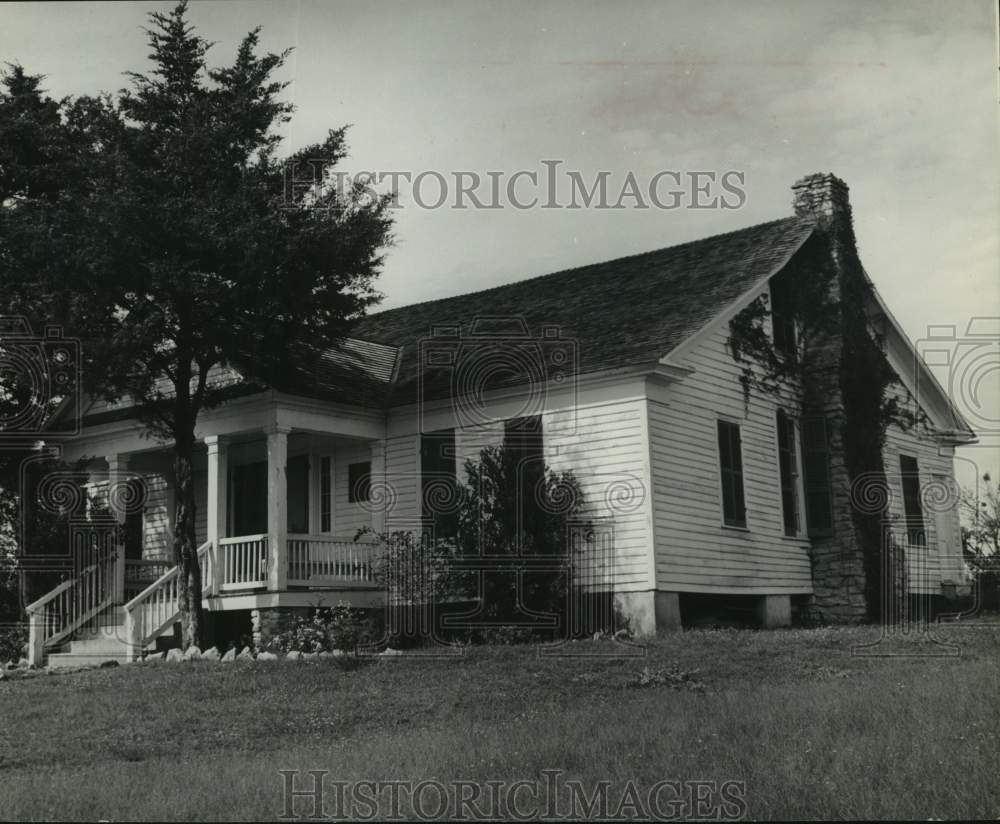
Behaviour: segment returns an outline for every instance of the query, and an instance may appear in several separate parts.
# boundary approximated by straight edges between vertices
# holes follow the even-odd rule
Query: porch
[[[205,436],[195,460],[196,531],[203,586],[203,607],[209,611],[244,610],[264,606],[306,606],[346,599],[367,606],[378,602],[380,591],[376,580],[377,546],[372,538],[355,539],[361,526],[380,531],[385,516],[371,497],[372,477],[383,478],[382,440],[353,438],[272,426],[265,431]],[[162,449],[108,456],[90,466],[90,486],[106,485],[105,499],[114,521],[107,530],[88,519],[82,532],[86,537],[75,553],[77,574],[29,606],[29,658],[36,664],[64,645],[81,646],[79,639],[104,617],[108,632],[118,637],[124,658],[132,658],[173,627],[179,617],[179,571],[172,561],[173,526],[177,494],[169,482],[171,453]],[[139,505],[111,505],[123,489],[140,484]]]

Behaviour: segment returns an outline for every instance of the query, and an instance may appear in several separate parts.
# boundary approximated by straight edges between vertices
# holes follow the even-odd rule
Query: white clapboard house
[[[199,417],[196,467],[197,533],[209,616],[251,619],[259,638],[294,610],[346,600],[357,606],[378,605],[384,597],[373,577],[376,545],[357,535],[359,528],[419,530],[428,513],[423,494],[441,475],[463,477],[462,465],[485,445],[517,439],[518,448],[537,450],[552,469],[573,469],[583,489],[585,511],[612,548],[596,585],[612,590],[617,608],[639,634],[681,626],[686,599],[735,596],[756,605],[763,626],[788,624],[793,609],[806,604],[832,621],[863,618],[864,575],[851,516],[852,498],[836,425],[803,424],[792,401],[754,390],[747,398],[729,343],[730,320],[784,276],[809,277],[804,249],[826,248],[837,266],[854,253],[846,185],[831,175],[813,175],[794,185],[794,215],[719,236],[371,315],[356,325],[351,337],[307,372],[272,387],[243,383],[238,369],[218,370],[213,379],[232,383],[232,399]],[[81,433],[61,443],[65,460],[89,459],[93,491],[127,478],[144,488],[141,504],[124,511],[126,546],[85,566],[29,607],[33,661],[133,656],[173,630],[178,617],[171,534],[174,505],[171,444],[150,439],[123,404],[84,399]],[[953,449],[975,437],[877,294],[871,290],[865,311],[900,382],[893,390],[920,418],[913,428],[891,427],[883,450],[890,495],[885,514],[907,556],[910,591],[934,594],[965,583],[955,504],[930,506],[924,488],[953,489]],[[833,388],[825,401],[833,422],[842,403]],[[115,628],[112,637],[87,634],[100,621]]]

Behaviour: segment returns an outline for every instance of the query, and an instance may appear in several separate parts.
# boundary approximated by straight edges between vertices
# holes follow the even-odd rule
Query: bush
[[[265,645],[267,651],[282,653],[293,651],[307,653],[339,650],[356,654],[361,646],[375,641],[375,622],[365,616],[364,611],[352,608],[349,603],[342,602],[331,608],[317,608],[310,617],[299,616],[292,627],[271,637]]]
[[[16,661],[26,655],[28,636],[27,626],[23,624],[10,624],[8,625],[0,625],[0,662],[12,660]]]
[[[436,637],[476,643],[508,644],[550,639],[570,626],[567,619],[554,627],[537,616],[553,615],[568,619],[571,558],[567,538],[571,528],[584,532],[591,527],[589,519],[579,517],[583,509],[583,490],[571,471],[554,472],[539,455],[526,457],[525,450],[492,445],[481,449],[477,461],[465,461],[466,482],[425,489],[424,510],[430,513],[428,529],[419,534],[399,531],[376,535],[384,550],[378,577],[400,612],[418,609],[419,605],[478,604],[479,610],[464,628],[454,625],[444,633],[433,627]],[[431,629],[426,621],[424,632]]]
[[[532,627],[520,625],[505,625],[493,627],[487,627],[471,635],[470,640],[492,645],[502,645],[506,646],[529,643],[535,640],[536,632]]]

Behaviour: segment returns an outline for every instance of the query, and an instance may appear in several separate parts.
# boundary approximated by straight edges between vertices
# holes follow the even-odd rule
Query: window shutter
[[[796,482],[797,474],[794,423],[783,410],[778,410],[776,417],[779,454],[780,491],[781,491],[784,531],[787,536],[794,536],[798,534],[799,524]]]
[[[922,507],[918,463],[916,458],[906,455],[900,455],[900,468],[902,484],[907,535],[907,543],[912,546],[922,546],[926,544],[926,538]]]

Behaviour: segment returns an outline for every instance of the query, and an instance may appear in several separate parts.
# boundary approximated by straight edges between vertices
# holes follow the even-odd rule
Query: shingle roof
[[[458,390],[472,391],[524,383],[526,373],[543,380],[657,361],[711,320],[735,299],[778,269],[811,234],[813,223],[792,217],[670,247],[527,279],[472,293],[410,305],[370,315],[354,325],[351,336],[324,353],[303,351],[296,366],[274,388],[302,395],[378,407],[455,394],[456,361],[442,362],[457,351],[476,354],[459,362],[473,367],[459,376]],[[237,369],[218,367],[212,375],[212,386],[226,385],[234,395],[262,389],[255,382],[244,382]],[[87,422],[130,415],[127,402],[86,415]]]
[[[809,236],[814,224],[792,217],[658,250],[536,277],[473,293],[406,306],[371,315],[359,321],[352,331],[353,336],[401,348],[401,355],[391,401],[397,404],[415,399],[418,379],[423,380],[424,397],[446,394],[451,373],[449,365],[427,365],[428,352],[436,348],[435,340],[478,342],[484,331],[505,334],[517,331],[508,320],[506,333],[497,329],[497,318],[520,319],[533,340],[541,340],[546,326],[555,326],[577,356],[579,374],[658,360],[708,322],[755,283],[773,273]],[[490,386],[503,386],[504,378],[498,374]],[[517,351],[516,337],[508,348]],[[511,376],[509,383],[522,382]]]

